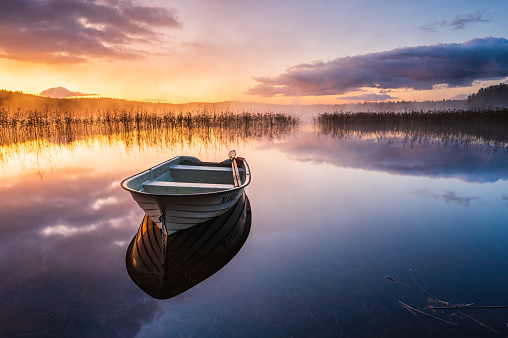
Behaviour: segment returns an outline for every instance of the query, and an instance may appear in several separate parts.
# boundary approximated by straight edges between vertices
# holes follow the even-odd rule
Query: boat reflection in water
[[[166,237],[164,247],[160,228],[147,216],[145,215],[136,235],[129,245],[126,256],[126,265],[128,273],[134,283],[150,296],[157,299],[166,299],[174,297],[193,287],[223,268],[239,251],[245,242],[249,234],[251,225],[251,207],[245,192],[237,203],[222,215],[188,229],[179,231]]]

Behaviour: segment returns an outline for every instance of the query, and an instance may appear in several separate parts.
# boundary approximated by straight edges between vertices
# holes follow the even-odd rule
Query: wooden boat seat
[[[228,190],[234,188],[234,184],[218,184],[202,183],[180,182],[154,181],[147,181],[142,184],[145,192],[157,194],[185,194],[206,193],[218,191]]]
[[[232,168],[223,166],[208,166],[192,165],[175,165],[171,167],[169,176],[164,178],[163,177],[156,179],[161,181],[188,182],[203,184],[234,184]],[[208,189],[215,189],[215,187],[211,186],[209,187],[203,186]]]
[[[224,166],[208,166],[188,165],[176,165],[171,167],[172,170],[189,170],[210,171],[221,171],[232,172],[232,170],[231,166],[226,167]],[[243,171],[243,168],[239,168],[239,171]]]

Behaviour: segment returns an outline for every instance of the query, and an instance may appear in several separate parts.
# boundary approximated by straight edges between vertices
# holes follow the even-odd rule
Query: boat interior
[[[233,170],[231,161],[227,160],[221,163],[216,163],[202,162],[195,158],[184,157],[176,160],[166,162],[134,177],[127,184],[129,187],[139,191],[155,194],[174,195],[207,193],[228,190],[235,188]],[[238,169],[241,184],[245,183],[246,177],[246,170],[241,164]]]

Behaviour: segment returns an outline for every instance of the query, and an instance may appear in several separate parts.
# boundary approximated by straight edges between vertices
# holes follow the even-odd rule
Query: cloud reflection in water
[[[296,141],[289,143],[278,144],[277,148],[299,161],[332,164],[339,167],[362,169],[389,173],[395,175],[419,176],[437,178],[455,178],[468,182],[485,183],[508,179],[508,152],[505,148],[494,152],[480,145],[463,147],[455,143],[450,144],[419,142],[407,143],[407,139],[400,137],[379,137],[374,134],[361,134],[349,137],[337,138],[309,133],[301,133]]]
[[[99,171],[82,171],[74,169],[57,169],[42,182],[36,177],[25,177],[19,180],[12,178],[13,185],[2,189],[0,200],[2,220],[0,243],[0,264],[3,277],[0,281],[0,294],[4,304],[0,309],[0,336],[38,335],[113,336],[127,336],[135,334],[143,323],[151,321],[157,309],[157,304],[143,301],[143,297],[133,289],[123,268],[122,259],[126,244],[121,247],[118,243],[128,243],[140,214],[131,201],[120,189],[112,189],[110,183],[116,180],[116,174]],[[92,206],[102,199],[116,201],[98,211]],[[124,224],[120,229],[114,226],[118,223]]]
[[[387,274],[399,278],[412,268],[419,272],[419,281],[434,288],[447,284],[454,287],[438,288],[452,300],[473,294],[480,300],[491,303],[488,297],[506,297],[501,288],[505,281],[506,234],[505,219],[508,196],[505,189],[508,163],[505,149],[488,153],[487,148],[430,142],[405,143],[404,138],[364,133],[338,138],[301,131],[289,140],[238,139],[252,167],[255,178],[247,193],[257,213],[249,239],[235,257],[218,273],[170,300],[156,301],[133,283],[126,271],[125,254],[143,213],[119,186],[120,179],[171,156],[175,150],[165,150],[163,141],[151,146],[149,138],[129,148],[125,142],[136,138],[119,137],[92,145],[70,144],[69,159],[54,166],[44,177],[21,175],[8,176],[1,187],[0,267],[4,277],[0,281],[0,295],[7,306],[0,307],[0,335],[10,336],[34,334],[89,336],[129,336],[165,333],[169,335],[218,333],[326,336],[344,330],[345,335],[363,334],[380,335],[384,328],[403,334],[417,331],[424,324],[401,310],[393,297],[401,294],[384,280]],[[186,154],[206,153],[204,157],[212,158],[224,148],[222,141],[211,141],[206,148],[182,143],[176,150]]]

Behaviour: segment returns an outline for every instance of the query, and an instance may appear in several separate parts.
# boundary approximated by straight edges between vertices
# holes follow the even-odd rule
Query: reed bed
[[[218,111],[181,112],[165,111],[108,111],[79,115],[56,111],[30,111],[22,113],[0,110],[0,161],[6,161],[23,153],[31,153],[42,154],[54,146],[72,148],[78,144],[93,147],[97,142],[103,145],[122,147],[126,149],[137,148],[141,151],[147,149],[162,149],[168,151],[185,146],[199,147],[201,149],[214,149],[219,146],[244,144],[255,141],[280,139],[296,131],[300,124],[300,119],[290,114]]]
[[[184,137],[201,136],[223,137],[229,140],[231,137],[250,138],[278,137],[294,131],[300,124],[300,119],[289,114],[243,112],[239,113],[227,112],[174,112],[170,111],[156,112],[138,111],[134,112],[118,111],[109,111],[92,115],[73,115],[68,113],[41,111],[31,111],[24,113],[10,113],[4,110],[0,110],[0,145],[5,145],[30,141],[42,138],[58,143],[68,143],[74,140],[97,136],[129,134],[134,132],[138,133],[153,133],[155,138],[167,132],[180,132]]]
[[[508,144],[508,108],[492,109],[445,110],[421,111],[413,111],[405,113],[389,112],[337,112],[320,114],[313,119],[315,130],[320,134],[337,138],[367,135],[375,135],[379,138],[388,138],[393,137],[404,138],[412,142],[439,142],[444,144],[453,143],[459,143],[464,145],[481,144],[496,148],[506,148]]]

